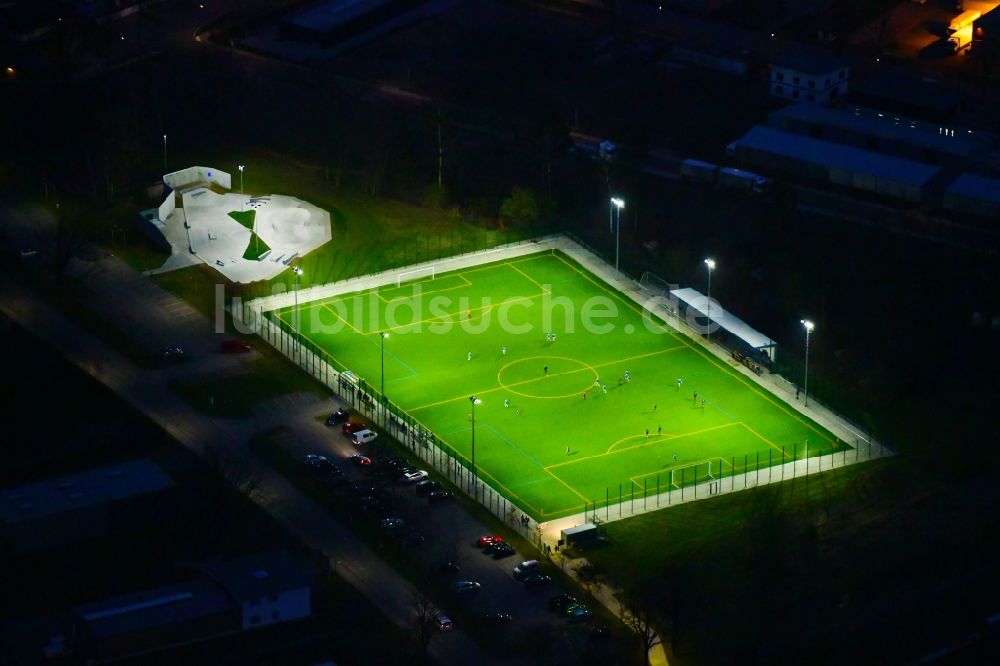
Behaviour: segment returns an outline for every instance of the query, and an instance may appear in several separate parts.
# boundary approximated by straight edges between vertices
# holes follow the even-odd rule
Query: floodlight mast
[[[297,360],[301,361],[301,345],[300,322],[300,315],[298,298],[298,294],[300,283],[300,278],[304,271],[299,266],[294,266],[292,269],[296,277],[296,287],[294,295],[295,301],[295,319],[296,323],[295,327],[296,347],[296,354]]]
[[[472,470],[471,489],[475,497],[478,499],[478,493],[476,490],[477,474],[475,460],[475,409],[476,405],[480,404],[481,400],[475,396],[470,396],[471,410],[471,423],[472,427],[471,446],[471,462]]]
[[[616,240],[615,265],[616,275],[619,271],[619,248],[620,226],[620,212],[625,206],[624,200],[619,197],[612,197],[610,200],[612,206],[615,213],[615,228]]]
[[[805,341],[805,361],[804,384],[803,391],[805,395],[804,405],[808,408],[808,380],[809,358],[810,340],[811,334],[815,327],[814,323],[809,320],[801,320],[801,324],[804,326],[806,336]]]
[[[707,326],[707,338],[710,343],[711,337],[711,328],[712,324],[711,313],[711,282],[712,272],[716,266],[714,259],[708,258],[704,260],[708,274],[707,297],[707,317],[708,321]]]
[[[383,331],[379,333],[381,345],[381,392],[383,405],[387,404],[387,401],[385,393],[385,384],[384,361],[384,348],[385,340],[391,335],[387,332]]]

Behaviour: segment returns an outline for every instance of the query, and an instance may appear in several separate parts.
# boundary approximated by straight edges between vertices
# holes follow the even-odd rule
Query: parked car
[[[501,625],[510,623],[512,618],[510,614],[502,612],[493,612],[485,614],[484,619],[487,623],[492,624]]]
[[[360,454],[354,454],[348,458],[355,464],[359,466],[367,466],[372,465],[372,461],[370,457]]]
[[[244,341],[236,339],[228,339],[221,342],[221,351],[224,353],[248,353],[252,351],[252,346]]]
[[[513,569],[513,577],[517,580],[521,580],[531,574],[537,573],[539,562],[536,560],[528,560],[522,562]]]
[[[426,542],[426,538],[418,532],[411,530],[400,538],[400,545],[406,547],[418,547],[422,545]]]
[[[348,413],[344,408],[339,408],[325,419],[325,426],[334,426],[345,422],[350,418]]]
[[[544,586],[551,582],[551,577],[544,574],[532,574],[525,577],[522,581],[526,587],[539,587]]]
[[[325,460],[328,458],[323,455],[312,453],[308,453],[302,458],[306,463],[310,463],[316,460]]]
[[[571,622],[584,622],[589,620],[592,616],[592,612],[585,606],[581,604],[570,604],[562,613],[564,618]]]
[[[492,553],[493,558],[499,560],[514,555],[516,551],[510,544],[504,542],[504,543],[495,544],[492,548]]]
[[[441,489],[436,489],[429,493],[428,497],[428,501],[433,502],[439,502],[446,501],[452,498],[452,494],[448,492]]]
[[[342,431],[345,436],[349,436],[357,432],[366,428],[364,424],[360,422],[354,421],[345,421],[342,426]]]
[[[458,564],[450,560],[439,562],[434,568],[434,572],[444,575],[450,575],[458,572],[459,568]]]
[[[440,488],[440,484],[438,482],[428,479],[416,483],[415,489],[418,495],[425,495],[431,493],[431,492]]]
[[[182,348],[175,346],[169,346],[162,349],[160,353],[160,358],[165,361],[172,361],[174,362],[183,360],[185,353]]]
[[[575,597],[566,593],[562,593],[551,598],[548,603],[551,610],[561,613],[564,609],[570,605],[579,603]]]
[[[454,623],[445,613],[440,613],[435,616],[435,621],[439,630],[444,631],[451,631],[454,627]]]
[[[398,456],[394,456],[388,458],[384,460],[383,465],[391,469],[398,469],[402,467],[406,464],[404,459]]]
[[[312,471],[318,474],[327,474],[336,469],[336,468],[331,461],[325,458],[319,458],[309,461],[307,464]]]
[[[415,471],[404,474],[403,479],[406,483],[410,484],[427,479],[428,475],[427,471],[421,470],[415,470]]]
[[[383,529],[389,530],[393,530],[398,529],[405,526],[405,522],[402,518],[394,517],[388,517],[381,520],[380,525]]]
[[[452,586],[453,590],[458,593],[472,593],[477,592],[481,587],[480,582],[465,580],[455,582]]]
[[[483,552],[488,554],[492,554],[498,551],[498,550],[502,551],[506,549],[509,545],[501,540],[494,541],[494,542],[483,547]]]
[[[484,535],[479,538],[476,545],[480,548],[484,548],[496,542],[502,542],[503,540],[501,537],[493,535]]]
[[[360,446],[375,440],[377,437],[377,433],[368,429],[363,429],[352,433],[352,443],[356,446]]]

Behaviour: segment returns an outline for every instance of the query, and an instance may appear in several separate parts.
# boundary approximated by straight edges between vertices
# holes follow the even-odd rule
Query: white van
[[[374,432],[368,429],[363,429],[352,434],[352,441],[355,446],[359,446],[371,442],[377,438],[377,433]]]

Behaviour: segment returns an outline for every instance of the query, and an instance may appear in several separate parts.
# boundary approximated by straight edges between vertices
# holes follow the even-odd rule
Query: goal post
[[[677,489],[703,482],[719,480],[721,478],[724,463],[721,457],[709,459],[670,469],[670,482],[672,487]]]
[[[672,284],[651,272],[647,271],[643,273],[638,283],[639,287],[655,296],[659,296],[668,297],[672,289],[677,288],[677,285]]]
[[[428,279],[433,280],[436,276],[436,266],[429,266],[398,273],[396,279],[396,288],[400,287],[405,282],[420,281]]]

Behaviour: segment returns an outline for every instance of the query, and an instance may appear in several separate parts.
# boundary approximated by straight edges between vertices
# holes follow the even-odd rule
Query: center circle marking
[[[497,379],[500,387],[516,395],[529,398],[546,399],[561,399],[574,397],[594,386],[594,379],[598,378],[599,374],[594,367],[589,364],[574,358],[561,356],[544,355],[524,358],[513,361],[503,366],[498,372]],[[513,382],[509,384],[504,381],[503,376],[505,372],[513,366],[527,362],[533,362],[537,365],[539,372],[550,360],[558,360],[567,361],[578,366],[579,369],[558,373],[552,376],[568,374],[576,374],[588,370],[592,373],[583,387],[570,393],[555,395],[541,395],[513,388],[515,386],[519,387],[528,386],[546,381],[546,377],[540,374],[536,377]]]

